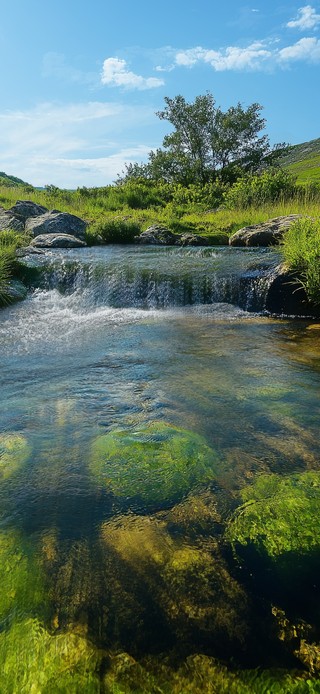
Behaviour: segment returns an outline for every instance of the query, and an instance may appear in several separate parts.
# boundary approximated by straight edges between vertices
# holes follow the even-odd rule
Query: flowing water
[[[28,261],[31,289],[27,300],[0,312],[1,386],[0,423],[0,582],[0,656],[6,676],[3,692],[219,692],[225,689],[206,689],[203,682],[216,659],[239,668],[302,667],[275,637],[265,636],[275,609],[291,611],[291,603],[279,588],[276,606],[263,581],[253,585],[250,572],[236,562],[224,531],[240,501],[241,491],[263,475],[289,476],[319,469],[320,328],[309,321],[264,315],[265,291],[279,256],[275,251],[250,249],[110,247],[56,252]],[[303,604],[297,618],[307,621],[320,603],[318,586],[313,586],[313,604]],[[169,441],[177,452],[176,436],[183,450],[182,461],[166,450],[157,457],[152,446]],[[156,688],[154,672],[162,672],[170,667],[171,684]],[[187,456],[199,447],[200,472]],[[104,469],[97,448],[106,446]]]

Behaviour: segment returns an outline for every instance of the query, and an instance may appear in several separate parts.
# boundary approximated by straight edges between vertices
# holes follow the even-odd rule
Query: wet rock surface
[[[268,290],[266,298],[266,310],[271,313],[303,317],[318,317],[320,314],[320,307],[313,304],[308,300],[306,293],[296,273],[289,270],[284,264],[280,264],[273,272],[271,281]]]
[[[30,249],[29,252],[35,252],[42,248],[76,248],[85,247],[86,243],[73,235],[61,233],[56,234],[52,233],[42,234],[37,236],[32,240],[28,249]]]
[[[245,227],[239,230],[230,237],[229,241],[229,245],[234,246],[263,246],[278,245],[282,238],[285,231],[289,228],[291,224],[300,219],[302,215],[295,214],[270,219],[266,222]]]

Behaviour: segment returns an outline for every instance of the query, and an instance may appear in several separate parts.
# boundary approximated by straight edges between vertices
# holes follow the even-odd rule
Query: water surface
[[[52,252],[46,255],[40,287],[32,289],[26,301],[3,310],[0,317],[1,372],[0,453],[4,461],[10,436],[26,442],[25,456],[17,470],[3,477],[0,494],[1,531],[13,585],[4,577],[4,589],[13,595],[1,611],[4,653],[29,651],[30,619],[54,639],[78,638],[112,656],[124,652],[137,659],[175,653],[175,667],[191,654],[202,653],[247,667],[288,665],[282,652],[250,647],[261,603],[256,608],[245,577],[243,582],[223,542],[224,526],[239,501],[239,491],[262,474],[288,475],[319,468],[320,329],[306,321],[268,317],[262,311],[267,272],[279,261],[276,253],[248,249],[165,249],[112,248]],[[111,482],[95,477],[91,463],[94,440],[113,431],[134,435],[157,421],[199,435],[214,452],[214,473],[209,481],[199,481],[173,503],[159,502],[152,508],[136,495],[116,496]],[[103,668],[79,686],[74,674],[74,690],[108,691],[111,674],[105,657]],[[11,565],[17,555],[25,562],[22,588]],[[26,634],[12,646],[12,633],[22,624]]]

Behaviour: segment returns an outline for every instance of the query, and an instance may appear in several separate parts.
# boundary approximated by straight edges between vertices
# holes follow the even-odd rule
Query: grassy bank
[[[299,214],[316,220],[320,219],[320,185],[299,186],[292,177],[281,171],[243,178],[227,188],[220,183],[200,187],[195,185],[184,188],[180,186],[140,179],[126,184],[89,189],[83,188],[74,191],[62,190],[51,185],[43,190],[37,190],[29,186],[14,186],[0,185],[0,205],[8,209],[19,199],[28,199],[51,209],[57,209],[80,216],[88,223],[86,240],[89,245],[100,243],[132,243],[135,236],[156,223],[166,226],[175,233],[195,233],[204,236],[210,245],[223,245],[228,243],[229,236],[243,227],[257,224],[282,215]],[[320,273],[317,267],[319,256],[319,223],[312,233],[309,225],[298,224],[287,234],[283,250],[286,263],[300,274],[308,295],[312,301],[320,303]],[[23,242],[20,236],[1,233],[0,250],[0,293],[3,297],[13,269],[15,248]]]
[[[16,251],[18,247],[27,245],[28,241],[26,236],[17,233],[13,231],[2,231],[0,234],[0,306],[3,306],[10,302],[10,282],[13,276],[17,273],[18,269],[16,257]]]
[[[123,191],[114,186],[98,189],[70,191],[62,190],[50,187],[45,191],[22,187],[14,188],[0,185],[0,205],[8,209],[19,199],[28,199],[52,209],[56,208],[80,216],[88,222],[88,241],[93,244],[100,235],[104,242],[129,242],[133,236],[146,229],[152,224],[157,223],[165,225],[175,233],[192,232],[206,236],[209,243],[226,244],[230,235],[242,227],[263,222],[276,216],[298,213],[308,216],[318,216],[320,208],[320,191],[318,199],[299,191],[285,201],[281,196],[273,201],[261,199],[248,205],[240,206],[234,200],[232,206],[228,199],[216,208],[210,208],[205,199],[201,201],[189,199],[176,190],[171,191],[169,186],[159,186],[158,201],[153,188],[142,202],[148,207],[131,207],[142,200],[130,197],[130,190]],[[141,198],[144,191],[141,186]],[[116,235],[119,228],[119,239]],[[107,236],[110,227],[110,237]]]

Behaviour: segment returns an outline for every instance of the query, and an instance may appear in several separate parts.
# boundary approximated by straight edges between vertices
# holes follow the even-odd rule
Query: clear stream
[[[319,468],[320,360],[320,329],[310,321],[264,315],[264,298],[270,272],[280,259],[275,251],[250,249],[108,247],[73,251],[52,251],[28,264],[41,266],[41,276],[25,301],[0,312],[1,388],[0,419],[0,578],[3,585],[0,601],[0,659],[9,674],[6,692],[104,691],[117,692],[144,691],[129,684],[117,689],[115,673],[148,657],[162,662],[170,654],[176,672],[187,656],[201,653],[241,667],[288,667],[287,657],[267,642],[256,648],[244,644],[258,639],[261,601],[255,607],[255,594],[221,540],[225,523],[236,506],[238,491],[264,473],[289,474]],[[201,436],[219,461],[218,472],[208,484],[198,482],[172,504],[165,499],[151,509],[139,495],[116,497],[106,478],[96,477],[91,465],[93,441],[112,431],[133,434],[159,421]],[[61,643],[61,652],[78,652],[68,657],[69,685],[54,685],[60,672],[57,657]],[[248,590],[251,594],[247,615],[243,612]],[[95,661],[97,649],[108,655]],[[155,488],[161,477],[155,469]]]

